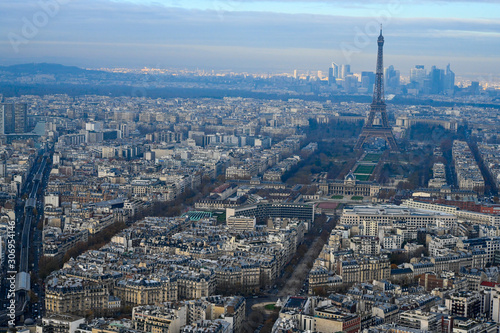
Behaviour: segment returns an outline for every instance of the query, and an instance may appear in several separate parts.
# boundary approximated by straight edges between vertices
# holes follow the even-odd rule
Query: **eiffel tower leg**
[[[385,110],[381,112],[381,116],[382,124],[383,127],[389,127],[388,121],[388,117],[386,112]]]
[[[395,137],[391,137],[390,145],[392,150],[397,151],[399,150],[394,138]]]
[[[374,125],[373,124],[375,116],[375,113],[372,109],[369,114],[368,120],[367,121],[364,126],[366,127],[370,127]]]
[[[362,149],[363,146],[365,142],[369,135],[362,132],[359,137],[357,142],[355,146],[355,149]]]
[[[398,149],[398,147],[394,137],[392,134],[393,133],[390,133],[386,135],[386,140],[389,145],[390,149],[394,151],[397,151]]]

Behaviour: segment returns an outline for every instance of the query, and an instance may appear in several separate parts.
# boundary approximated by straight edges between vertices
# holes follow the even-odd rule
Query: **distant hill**
[[[98,73],[98,71],[91,71],[74,66],[65,66],[60,64],[38,63],[32,63],[30,64],[21,64],[9,66],[0,66],[0,72],[8,72],[14,74],[50,74],[77,75],[94,73]]]

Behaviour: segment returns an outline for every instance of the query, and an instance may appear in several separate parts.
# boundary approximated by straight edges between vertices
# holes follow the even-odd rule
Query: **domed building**
[[[377,196],[380,190],[380,186],[378,183],[371,181],[358,181],[353,173],[349,172],[345,177],[343,181],[339,180],[321,179],[319,185],[320,190],[325,194],[329,195],[358,196],[370,196],[374,197]]]

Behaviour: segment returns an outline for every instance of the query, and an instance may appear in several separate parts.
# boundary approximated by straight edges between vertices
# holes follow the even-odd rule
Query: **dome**
[[[33,319],[29,318],[28,318],[24,321],[24,325],[31,326],[29,325],[34,325],[34,323]]]
[[[356,179],[354,174],[351,172],[350,172],[346,175],[345,180],[349,180],[354,181]]]

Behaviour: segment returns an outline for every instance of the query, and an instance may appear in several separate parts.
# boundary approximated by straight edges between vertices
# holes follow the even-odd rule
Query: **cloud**
[[[379,0],[375,1],[371,0],[309,0],[308,3],[336,4],[342,4],[346,3],[355,4],[360,4],[381,5],[392,4],[396,2],[403,4],[410,4],[415,3],[415,0]],[[418,2],[427,2],[434,3],[438,2],[445,3],[487,3],[500,4],[500,0],[421,0]],[[241,3],[257,3],[270,2],[287,3],[285,2],[294,3],[303,3],[305,0],[213,0],[215,1]]]
[[[332,60],[342,64],[348,61],[342,51],[341,45],[355,45],[356,51],[350,59],[355,70],[373,70],[376,49],[375,36],[371,34],[366,35],[367,27],[378,26],[376,17],[355,17],[339,15],[286,14],[282,13],[232,11],[224,12],[223,16],[216,10],[187,9],[173,6],[167,7],[162,3],[149,4],[100,0],[74,0],[61,7],[59,12],[26,44],[20,45],[18,53],[14,52],[8,37],[9,33],[22,35],[23,19],[31,20],[40,9],[38,2],[23,0],[1,0],[0,12],[7,13],[0,22],[0,62],[7,63],[26,61],[55,61],[86,66],[153,66],[160,63],[165,66],[215,68],[243,69],[247,68],[284,69],[325,69]],[[403,18],[391,17],[384,27],[386,39],[386,64],[394,63],[408,68],[414,65],[415,58],[435,59],[440,61],[451,62],[459,56],[461,64],[468,58],[472,67],[477,57],[497,59],[500,49],[500,21],[490,19],[430,18]],[[361,35],[367,42],[361,45],[355,43]]]

